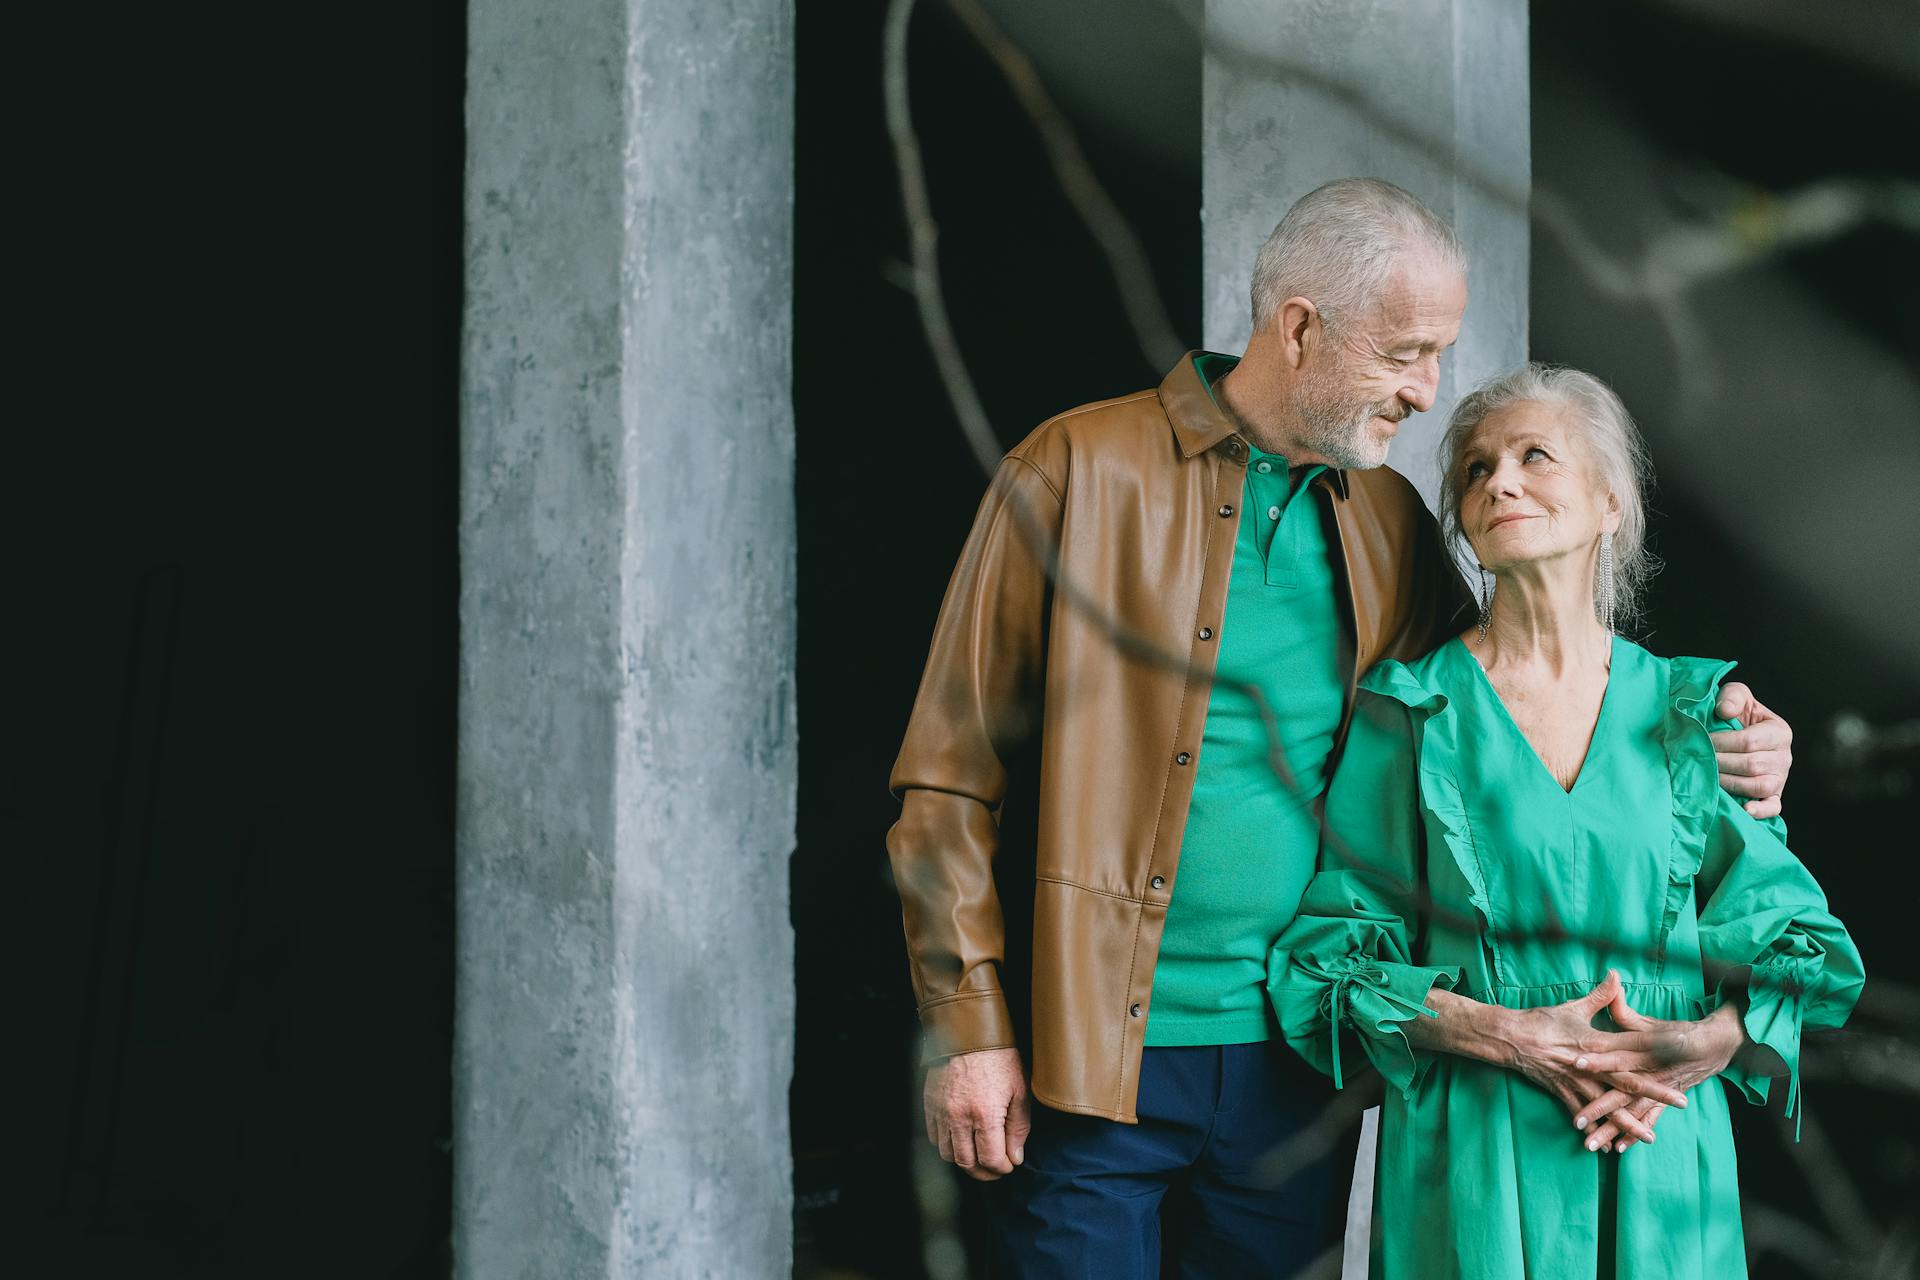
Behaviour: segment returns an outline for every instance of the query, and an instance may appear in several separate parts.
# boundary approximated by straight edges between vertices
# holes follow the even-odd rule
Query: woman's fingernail
[[[1575,1064],[1576,1068],[1585,1069],[1588,1064],[1589,1059],[1583,1056],[1576,1059]]]
[[[1577,1129],[1583,1130],[1586,1126],[1587,1122],[1586,1116],[1576,1117],[1575,1124]]]
[[[1587,1149],[1591,1152],[1597,1152],[1601,1144],[1596,1140],[1590,1140],[1587,1144]]]

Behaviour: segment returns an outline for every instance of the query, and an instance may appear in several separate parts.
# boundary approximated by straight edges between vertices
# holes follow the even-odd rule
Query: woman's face
[[[1522,564],[1565,558],[1584,560],[1603,532],[1613,532],[1619,525],[1619,507],[1592,464],[1581,440],[1567,427],[1568,411],[1552,403],[1520,402],[1490,413],[1471,437],[1458,464],[1463,469],[1465,482],[1460,505],[1461,527],[1481,564],[1495,573]]]

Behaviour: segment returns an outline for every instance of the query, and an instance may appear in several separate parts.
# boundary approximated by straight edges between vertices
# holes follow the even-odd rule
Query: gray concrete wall
[[[1248,284],[1255,252],[1293,201],[1327,180],[1344,176],[1380,177],[1406,187],[1454,225],[1472,254],[1469,307],[1459,343],[1444,365],[1440,401],[1432,412],[1408,420],[1389,462],[1416,483],[1431,506],[1437,489],[1433,445],[1460,390],[1524,360],[1527,348],[1528,193],[1530,172],[1527,12],[1524,0],[1325,0],[1280,4],[1270,0],[1206,0],[1207,51],[1203,111],[1204,333],[1211,350],[1240,351],[1250,330]]]
[[[776,1276],[791,1270],[788,1092],[794,1041],[788,873],[795,818],[793,431],[790,404],[793,23],[789,0],[475,0],[470,9],[467,283],[463,386],[455,1230],[457,1274],[466,1277]]]

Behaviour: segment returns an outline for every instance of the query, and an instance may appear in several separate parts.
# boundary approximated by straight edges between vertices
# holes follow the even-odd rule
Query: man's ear
[[[1309,354],[1325,336],[1316,305],[1305,297],[1295,296],[1286,300],[1276,315],[1277,336],[1281,339],[1281,350],[1290,367],[1296,370],[1301,368]]]

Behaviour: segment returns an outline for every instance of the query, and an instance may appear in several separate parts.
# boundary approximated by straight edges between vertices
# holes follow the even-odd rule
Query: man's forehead
[[[1467,287],[1464,275],[1454,268],[1437,264],[1423,265],[1419,267],[1400,269],[1390,276],[1375,308],[1376,326],[1383,330],[1426,329],[1450,343],[1457,335],[1467,298]]]

